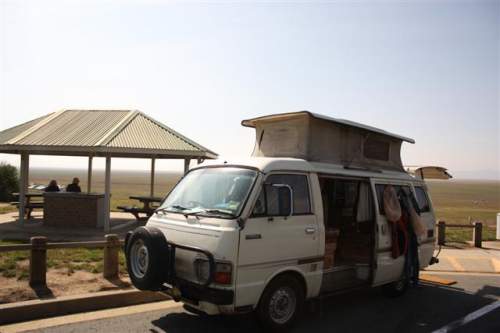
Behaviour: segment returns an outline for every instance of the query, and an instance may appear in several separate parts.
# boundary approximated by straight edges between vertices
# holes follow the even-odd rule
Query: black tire
[[[261,297],[256,313],[261,324],[269,331],[285,331],[292,327],[302,310],[305,297],[305,292],[301,283],[293,275],[282,275],[271,281],[264,291]],[[293,308],[288,311],[282,311],[278,308],[290,306]],[[295,299],[295,305],[293,305],[293,299]]]
[[[384,294],[388,297],[389,297],[393,298],[402,296],[407,291],[408,287],[408,280],[405,278],[398,281],[393,282],[382,286],[382,290]]]
[[[169,264],[169,249],[165,238],[162,232],[155,228],[139,227],[127,238],[126,249],[126,255],[127,271],[134,286],[141,290],[150,290],[155,291],[160,290],[167,276]]]

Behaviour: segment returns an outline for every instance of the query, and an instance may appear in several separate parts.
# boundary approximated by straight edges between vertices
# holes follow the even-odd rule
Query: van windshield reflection
[[[164,202],[159,208],[159,210],[186,215],[198,215],[214,217],[233,218],[239,215],[257,175],[256,171],[242,168],[224,167],[219,168],[203,168],[192,171],[186,175],[170,194]]]

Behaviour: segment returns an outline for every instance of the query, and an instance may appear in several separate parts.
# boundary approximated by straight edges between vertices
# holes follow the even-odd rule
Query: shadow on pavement
[[[429,332],[439,328],[480,308],[496,300],[484,295],[500,295],[500,288],[495,286],[485,286],[475,294],[466,293],[463,289],[426,284],[421,285],[410,290],[403,296],[399,298],[386,298],[378,288],[365,291],[361,291],[340,295],[324,300],[319,310],[314,312],[304,312],[292,331],[309,333],[328,332]],[[152,332],[168,332],[172,333],[185,332],[235,332],[240,333],[262,331],[253,315],[225,316],[203,316],[180,312],[168,314],[151,322],[156,329]]]

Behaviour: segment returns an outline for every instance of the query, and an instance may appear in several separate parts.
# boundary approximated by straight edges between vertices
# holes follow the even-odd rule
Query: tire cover
[[[126,250],[127,269],[134,286],[141,290],[151,290],[153,291],[160,290],[168,272],[169,262],[169,254],[166,239],[161,231],[155,228],[145,227],[139,227],[128,237],[127,252]],[[148,247],[150,263],[148,269],[143,277],[136,277],[131,270],[130,261],[131,260],[130,253],[133,242],[141,238]]]
[[[401,217],[402,213],[400,204],[395,190],[393,186],[387,185],[384,190],[383,197],[383,204],[385,215],[388,221],[393,222],[398,221]]]

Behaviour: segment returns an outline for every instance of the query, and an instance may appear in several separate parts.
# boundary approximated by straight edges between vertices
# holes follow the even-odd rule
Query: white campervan
[[[400,149],[403,141],[413,143],[411,139],[345,120],[335,119],[304,111],[262,117],[243,121],[242,125],[256,128],[256,141],[253,156],[249,159],[206,162],[190,170],[167,196],[160,207],[145,225],[128,234],[125,243],[128,270],[134,285],[140,289],[164,291],[193,309],[210,314],[228,314],[255,311],[266,326],[277,329],[288,327],[296,317],[304,301],[359,288],[381,286],[392,296],[404,293],[410,279],[411,265],[423,268],[433,262],[435,217],[420,170],[412,177],[401,164]],[[395,235],[396,221],[389,221],[384,211],[384,199],[387,186],[416,211],[425,230],[416,236],[410,224],[404,224],[400,235]],[[443,168],[438,176],[449,177]],[[411,258],[412,237],[415,251]]]

